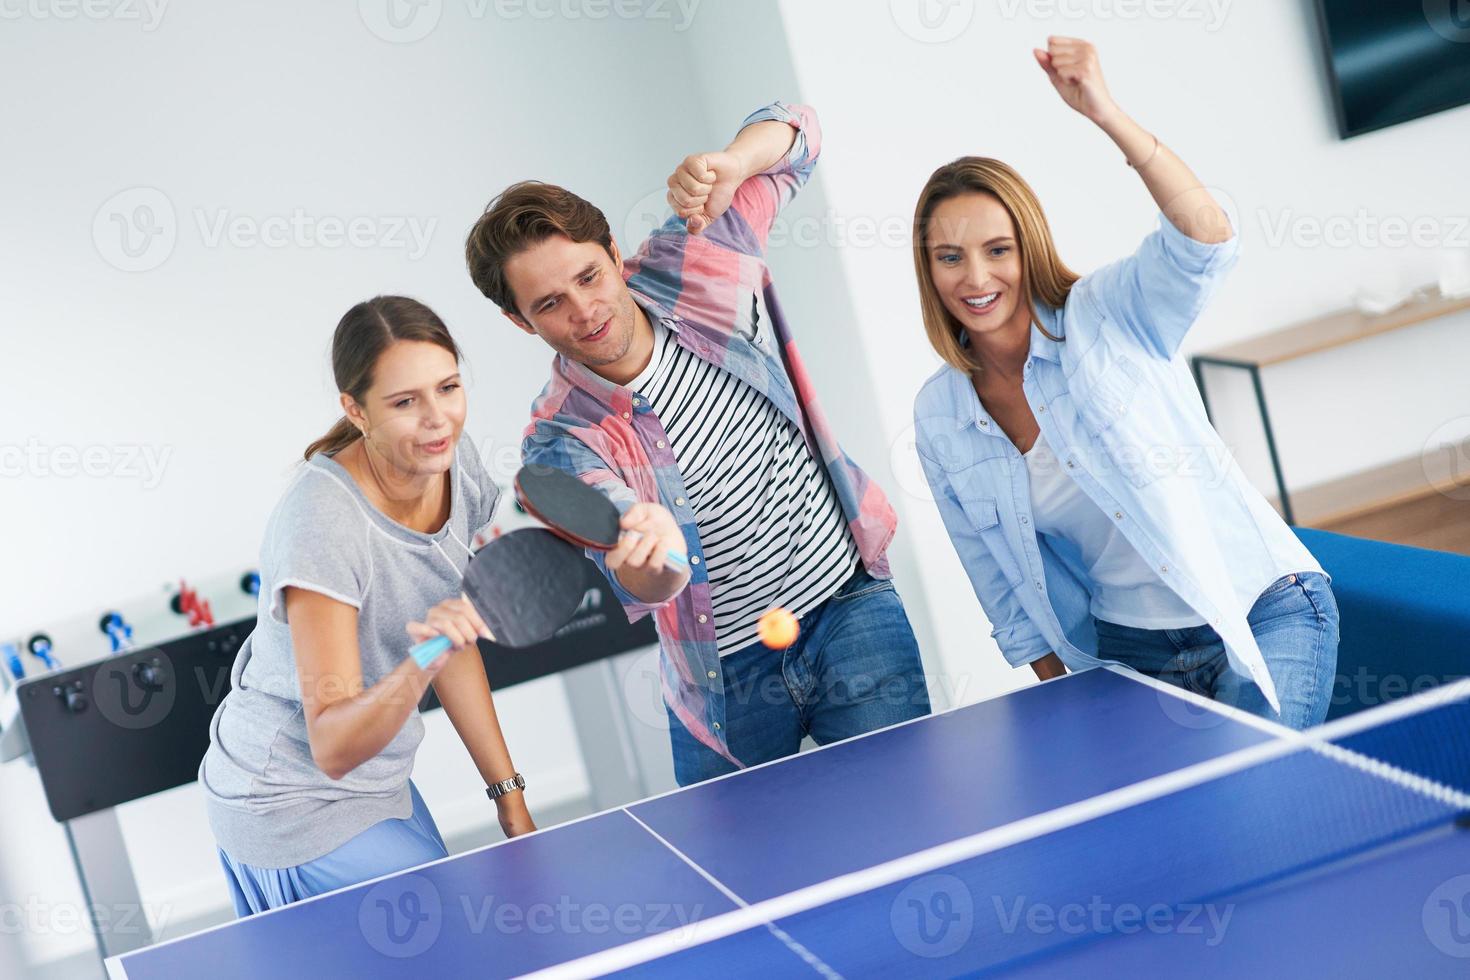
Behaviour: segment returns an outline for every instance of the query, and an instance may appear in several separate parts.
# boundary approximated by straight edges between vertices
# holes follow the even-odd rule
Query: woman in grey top
[[[233,663],[231,691],[216,711],[199,778],[237,912],[243,916],[446,856],[440,833],[409,777],[424,728],[416,707],[431,684],[488,786],[507,836],[535,830],[499,725],[476,639],[490,632],[460,591],[474,533],[489,523],[499,494],[462,429],[466,413],[457,346],[439,317],[415,300],[390,296],[359,303],[342,318],[333,337],[333,369],[345,415],[326,436],[314,443],[269,520],[262,548],[258,622]],[[423,669],[407,654],[411,645],[442,633],[454,648]]]

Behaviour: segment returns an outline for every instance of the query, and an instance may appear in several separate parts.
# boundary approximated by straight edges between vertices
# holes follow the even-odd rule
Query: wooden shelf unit
[[[1470,309],[1470,296],[1442,299],[1435,289],[1419,290],[1418,298],[1384,314],[1370,316],[1354,309],[1340,311],[1253,337],[1202,355],[1211,359],[1263,367],[1273,365],[1377,336]]]
[[[1455,474],[1453,458],[1413,457],[1292,493],[1288,492],[1261,379],[1264,368],[1470,310],[1470,296],[1442,297],[1434,287],[1425,287],[1408,302],[1383,314],[1371,316],[1350,308],[1273,331],[1191,357],[1191,366],[1207,412],[1211,412],[1202,368],[1216,366],[1246,370],[1251,377],[1278,491],[1272,501],[1288,523],[1320,527],[1353,523],[1385,510],[1399,507],[1439,494],[1462,502],[1470,497],[1470,474]]]

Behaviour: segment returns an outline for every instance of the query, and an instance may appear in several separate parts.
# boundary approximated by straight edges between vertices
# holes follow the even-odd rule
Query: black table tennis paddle
[[[522,467],[515,479],[516,494],[526,512],[568,541],[583,548],[608,551],[616,547],[624,532],[620,525],[620,514],[616,507],[605,495],[569,473],[551,466],[533,465]],[[668,561],[680,567],[688,567],[687,555],[668,548],[664,553]]]
[[[573,618],[587,591],[587,559],[581,551],[546,528],[523,528],[495,537],[476,553],[466,568],[462,591],[485,622],[499,645],[516,648],[542,643]],[[420,666],[426,666],[451,648],[451,639],[442,635],[414,646],[410,651]]]

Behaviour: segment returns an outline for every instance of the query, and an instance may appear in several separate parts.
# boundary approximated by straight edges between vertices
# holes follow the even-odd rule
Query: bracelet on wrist
[[[525,786],[525,780],[522,774],[517,773],[512,777],[493,784],[486,788],[487,797],[492,801],[496,801],[510,793],[519,790],[523,790]]]

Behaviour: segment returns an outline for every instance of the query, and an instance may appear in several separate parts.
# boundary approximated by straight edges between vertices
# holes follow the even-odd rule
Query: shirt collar
[[[1036,321],[1032,323],[1030,353],[1032,357],[1039,357],[1056,364],[1060,364],[1060,343],[1047,337],[1042,328],[1053,336],[1060,337],[1065,335],[1058,329],[1059,313],[1056,309],[1038,305],[1035,309]]]
[[[984,408],[973,387],[970,376],[964,371],[951,367],[949,371],[949,380],[951,391],[950,402],[957,407],[956,421],[962,427],[973,426],[982,432],[989,433],[995,430],[995,425]]]
[[[980,432],[1000,436],[1001,432],[998,425],[985,409],[975,391],[968,374],[956,369],[951,371],[951,379],[953,403],[958,406],[969,406],[969,410],[960,409],[955,420],[963,426],[975,426]],[[1036,312],[1038,321],[1032,324],[1028,360],[1042,359],[1055,364],[1060,364],[1060,343],[1047,337],[1039,328],[1043,327],[1054,336],[1063,336],[1057,331],[1058,312],[1050,307],[1038,306]],[[968,346],[968,336],[964,335],[961,340],[962,346]]]

